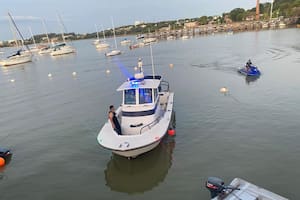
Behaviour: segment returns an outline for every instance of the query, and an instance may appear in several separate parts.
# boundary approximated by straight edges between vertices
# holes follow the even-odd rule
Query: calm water
[[[151,72],[150,48],[141,48],[130,51],[127,47],[120,47],[125,53],[115,58],[105,58],[103,52],[96,51],[90,40],[74,42],[78,54],[53,59],[47,56],[37,56],[34,63],[6,68],[1,67],[0,76],[0,145],[11,148],[14,153],[12,160],[0,173],[0,200],[34,199],[56,200],[133,199],[209,199],[209,192],[203,187],[207,176],[220,176],[228,183],[235,177],[240,177],[291,199],[299,199],[300,171],[300,92],[300,29],[280,30],[200,37],[189,40],[164,41],[153,45],[155,70],[167,79],[175,93],[176,129],[176,137],[165,139],[157,149],[134,160],[129,160],[115,156],[98,145],[96,137],[107,116],[107,107],[111,104],[120,105],[120,95],[115,90],[126,78],[127,73],[131,74],[139,56],[143,58],[146,71]],[[247,80],[235,71],[250,58],[261,68],[262,76],[256,80]],[[225,96],[218,91],[223,85],[229,89],[229,95]],[[77,71],[77,77],[72,76],[73,71]],[[52,78],[48,78],[48,73],[52,73]],[[174,64],[173,68],[168,67],[170,63]],[[107,68],[112,73],[106,74]],[[14,83],[9,81],[15,79]]]

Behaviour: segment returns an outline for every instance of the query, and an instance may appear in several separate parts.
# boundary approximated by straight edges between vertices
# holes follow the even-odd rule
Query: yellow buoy
[[[52,76],[52,74],[50,73],[48,73],[48,77],[51,78]]]
[[[106,73],[109,74],[110,72],[109,68],[108,70],[107,68]]]
[[[1,157],[0,158],[0,167],[4,166],[5,164],[5,159]]]
[[[78,74],[75,72],[76,71],[72,72],[72,76],[76,76]]]
[[[10,82],[13,82],[11,83],[15,82],[15,79],[11,79]]]

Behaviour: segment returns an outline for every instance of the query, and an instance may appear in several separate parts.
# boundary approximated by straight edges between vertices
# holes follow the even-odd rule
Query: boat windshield
[[[139,91],[139,104],[153,103],[152,102],[152,89],[150,88],[140,88]]]
[[[129,90],[124,90],[124,104],[136,104],[136,93],[135,89],[127,89]]]

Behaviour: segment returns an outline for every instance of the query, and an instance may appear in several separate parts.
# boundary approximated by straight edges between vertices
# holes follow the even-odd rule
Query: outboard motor
[[[1,148],[0,146],[0,157],[4,158],[6,161],[7,162],[11,156],[12,154],[10,150],[5,148]]]
[[[215,198],[215,197],[224,192],[224,190],[226,187],[224,185],[224,181],[219,178],[215,177],[208,177],[207,181],[206,182],[206,188],[210,191],[211,195],[211,199]]]

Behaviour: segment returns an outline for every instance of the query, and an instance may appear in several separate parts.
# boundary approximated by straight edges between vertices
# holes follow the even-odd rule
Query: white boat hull
[[[96,48],[99,49],[104,49],[109,47],[111,46],[107,43],[100,43],[96,45]]]
[[[161,140],[157,141],[144,147],[141,147],[139,148],[126,151],[113,151],[113,153],[114,153],[121,156],[134,158],[138,156],[139,155],[143,154],[152,150],[153,149],[158,146]]]
[[[0,61],[0,64],[4,66],[8,66],[21,64],[29,62],[33,61],[32,60],[32,56],[30,55],[19,55],[21,56],[17,55],[19,56],[14,56]]]
[[[105,54],[105,56],[109,57],[110,56],[114,56],[122,54],[121,53],[121,51],[119,50],[112,50],[112,51]]]
[[[75,49],[73,47],[69,46],[65,46],[63,47],[59,48],[61,49],[51,50],[53,51],[49,54],[52,56],[56,56],[68,54],[75,53]]]

